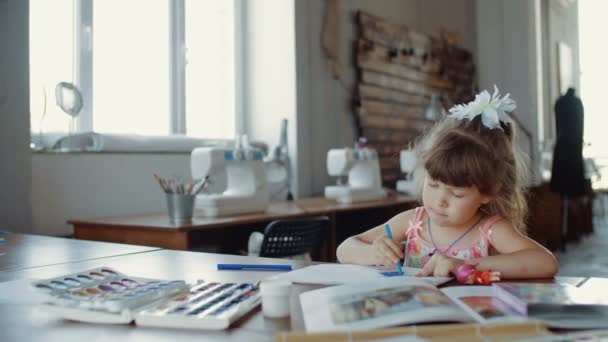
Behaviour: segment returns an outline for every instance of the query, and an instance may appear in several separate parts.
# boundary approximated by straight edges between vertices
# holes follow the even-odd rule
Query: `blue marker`
[[[384,226],[386,235],[388,238],[392,240],[393,238],[392,233],[390,229],[390,227],[388,223],[387,222]],[[398,262],[396,265],[397,272],[401,274],[403,274],[404,273],[402,267],[400,263]]]
[[[257,271],[290,271],[293,269],[292,265],[273,265],[251,264],[217,264],[217,270],[234,270]]]

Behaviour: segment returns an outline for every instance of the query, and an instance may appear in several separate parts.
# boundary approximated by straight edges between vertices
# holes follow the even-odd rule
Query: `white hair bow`
[[[491,129],[497,128],[502,129],[499,122],[510,122],[509,118],[506,112],[510,112],[516,109],[516,102],[509,98],[510,94],[507,94],[501,98],[497,86],[494,84],[494,92],[491,97],[487,90],[485,90],[481,93],[476,95],[475,100],[472,101],[465,105],[460,104],[453,107],[449,110],[450,114],[449,117],[457,119],[464,119],[473,120],[477,115],[481,115],[481,120],[483,125]]]

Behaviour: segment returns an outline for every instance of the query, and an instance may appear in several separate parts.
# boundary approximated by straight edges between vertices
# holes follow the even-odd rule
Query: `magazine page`
[[[410,279],[383,279],[372,282],[344,285],[325,288],[302,293],[300,299],[306,330],[310,332],[356,330],[365,330],[400,325],[427,322],[470,322],[474,320],[434,286],[422,280],[412,278]]]
[[[513,308],[494,296],[494,289],[490,286],[457,286],[453,287],[443,288],[441,291],[449,297],[479,323],[494,323],[503,322],[522,321],[528,318],[520,314]]]
[[[533,318],[543,320],[550,326],[555,328],[570,329],[608,329],[608,300],[605,293],[597,293],[593,291],[586,291],[567,284],[551,283],[497,283],[493,285],[496,297],[509,304],[519,312]]]
[[[541,303],[545,304],[566,305],[580,303],[585,298],[580,298],[581,296],[576,287],[568,284],[554,283],[517,283],[501,282],[492,285],[496,297],[509,304],[523,314],[528,314],[528,305]],[[588,303],[593,303],[593,300],[589,300]]]
[[[566,306],[547,305],[537,304],[529,314],[529,316],[546,322],[550,327],[564,329],[608,329],[608,306],[590,305],[586,305],[582,304],[578,305]]]
[[[563,333],[556,335],[525,339],[517,340],[519,342],[584,342],[603,342],[608,341],[608,330],[596,330],[592,331],[587,331],[563,334]]]

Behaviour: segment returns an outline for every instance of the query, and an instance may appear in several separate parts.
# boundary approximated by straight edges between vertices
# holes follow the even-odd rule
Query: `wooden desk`
[[[159,213],[103,218],[75,220],[69,220],[68,223],[74,226],[74,236],[78,239],[115,242],[156,246],[164,248],[180,250],[187,250],[196,246],[196,242],[202,237],[215,238],[214,233],[219,230],[232,232],[235,227],[246,227],[269,223],[274,220],[294,218],[309,216],[306,212],[293,202],[271,204],[267,211],[263,213],[249,214],[235,216],[213,217],[195,216],[190,224],[173,224],[166,213]],[[222,234],[222,238],[226,241],[226,236]]]
[[[10,234],[0,234],[0,236],[6,240],[0,244],[0,272],[70,262],[88,260],[120,255],[149,252],[157,250],[160,248],[111,243],[98,243],[94,242],[37,235],[31,235],[8,233]]]
[[[234,324],[227,331],[208,331],[138,327],[131,325],[111,325],[89,324],[65,321],[51,314],[36,310],[36,306],[0,301],[0,331],[2,331],[2,341],[46,341],[50,340],[71,341],[85,340],[89,342],[110,340],[130,342],[137,341],[159,341],[170,340],[191,341],[269,341],[277,332],[294,331],[304,331],[303,319],[297,294],[319,287],[299,285],[294,287],[291,299],[291,317],[283,319],[266,319],[259,308]],[[269,276],[269,272],[231,271],[216,271],[216,263],[244,263],[289,264],[299,267],[307,265],[307,263],[281,259],[255,258],[230,255],[163,250],[126,255],[86,261],[68,263],[4,272],[0,272],[0,282],[19,279],[48,278],[98,267],[107,266],[133,276],[172,279],[183,279],[190,283],[198,279],[224,281],[242,281],[257,282]],[[571,283],[579,283],[580,279],[563,277],[556,280]],[[584,287],[588,280],[581,285]]]
[[[330,230],[326,239],[326,261],[334,261],[336,246],[347,237],[361,232],[384,222],[393,216],[414,206],[416,201],[411,197],[395,196],[379,200],[350,204],[338,204],[333,200],[320,197],[300,199],[292,202],[272,203],[266,212],[262,213],[219,217],[209,217],[195,216],[190,224],[175,225],[171,223],[166,213],[91,219],[73,219],[68,221],[74,228],[74,236],[79,239],[146,245],[179,250],[193,250],[206,245],[220,246],[219,252],[233,254],[245,250],[249,234],[254,230],[263,231],[264,227],[273,220],[298,218],[322,215],[327,215],[330,219]]]

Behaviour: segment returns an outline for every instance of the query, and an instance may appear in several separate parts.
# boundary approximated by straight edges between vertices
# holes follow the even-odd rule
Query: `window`
[[[169,128],[169,42],[169,4],[167,0],[104,0],[93,2],[93,30],[92,49],[94,54],[92,63],[93,127],[97,132],[134,133],[157,135],[170,133]]]
[[[71,122],[70,118],[58,107],[54,105],[55,85],[62,81],[72,81],[74,60],[72,51],[73,41],[73,9],[72,0],[58,0],[54,1],[30,0],[30,23],[38,23],[30,25],[30,91],[31,129],[32,133],[60,131],[67,131]]]
[[[31,123],[32,133],[65,132],[70,129],[77,132],[93,131],[105,133],[130,133],[150,135],[185,134],[196,137],[219,139],[234,137],[240,112],[238,80],[240,76],[238,64],[241,0],[53,0],[30,0],[30,57]],[[61,81],[73,82],[83,93],[84,107],[75,123],[55,105],[55,85]]]
[[[237,90],[234,82],[237,64],[235,42],[236,32],[234,22],[235,5],[234,1],[218,0],[186,0],[185,13],[186,20],[185,35],[187,50],[186,73],[186,123],[189,134],[200,136],[217,138],[224,137],[233,137],[235,130],[235,118],[237,110],[235,97]],[[223,117],[219,120],[209,120],[210,117]]]

